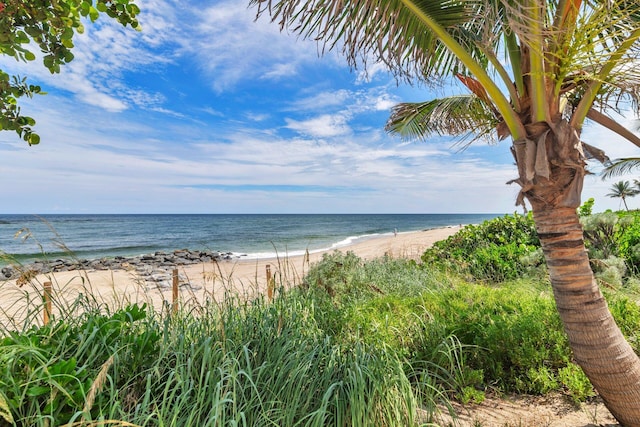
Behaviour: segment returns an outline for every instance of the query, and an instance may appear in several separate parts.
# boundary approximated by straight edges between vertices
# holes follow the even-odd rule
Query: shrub
[[[608,290],[605,293],[609,306],[611,312],[622,332],[625,336],[636,352],[640,354],[640,308],[635,300],[631,299],[627,296],[614,291]]]
[[[462,274],[466,279],[493,282],[500,282],[522,277],[528,273],[535,275],[539,274],[539,267],[544,264],[541,252],[537,251],[540,245],[531,213],[526,215],[513,214],[487,221],[479,225],[469,225],[445,240],[438,242],[424,253],[421,258],[424,265],[435,266]],[[525,262],[521,261],[526,258]]]
[[[636,212],[621,213],[621,225],[616,231],[615,237],[620,256],[624,258],[631,270],[635,273],[640,272],[640,213]]]
[[[6,402],[17,424],[27,426],[45,424],[60,425],[74,420],[81,416],[89,417],[99,415],[101,402],[110,400],[95,393],[97,378],[111,371],[109,378],[115,387],[124,385],[152,360],[160,338],[156,330],[144,322],[147,315],[145,306],[132,305],[117,311],[112,315],[101,314],[95,311],[88,312],[76,319],[61,319],[44,326],[34,326],[22,333],[12,332],[0,341],[0,381]],[[93,387],[95,403],[84,407]],[[134,388],[141,384],[129,383]]]
[[[590,259],[603,259],[612,256],[618,256],[618,246],[616,240],[616,233],[620,226],[620,218],[616,213],[610,211],[581,217],[580,220],[583,230],[585,245],[589,253]]]
[[[549,294],[542,293],[529,283],[520,281],[497,288],[492,288],[481,285],[461,284],[454,289],[446,290],[433,294],[425,302],[425,309],[429,320],[425,320],[424,338],[413,350],[414,358],[428,358],[429,349],[437,346],[441,336],[455,335],[466,348],[470,349],[466,356],[466,369],[483,371],[485,385],[491,384],[503,391],[541,394],[548,391],[552,386],[558,389],[557,370],[568,363],[570,351],[553,300]]]
[[[171,327],[176,331],[170,334],[154,368],[144,374],[149,385],[140,400],[147,413],[139,413],[138,418],[157,417],[163,425],[192,425],[202,426],[235,425],[267,426],[276,425],[345,425],[349,419],[356,425],[411,425],[415,410],[415,401],[401,363],[394,353],[383,347],[372,348],[361,343],[350,343],[346,346],[326,335],[315,322],[320,316],[311,300],[296,294],[279,296],[271,305],[258,300],[243,304],[237,301],[222,308],[207,306],[198,318],[193,318],[187,313]],[[198,334],[184,334],[197,328]]]
[[[590,198],[584,202],[578,209],[578,214],[580,217],[584,217],[592,215],[592,213],[593,207],[595,203],[595,199],[594,198]]]
[[[587,377],[579,366],[574,363],[570,363],[565,367],[561,368],[558,373],[560,381],[573,401],[577,404],[583,402],[587,399],[596,395],[594,388]]]
[[[320,262],[312,266],[305,280],[305,292],[313,299],[319,315],[316,320],[320,328],[338,340],[346,342],[364,342],[373,345],[383,343],[401,354],[405,353],[407,343],[420,327],[420,317],[415,315],[422,311],[424,292],[433,292],[440,288],[448,286],[448,279],[440,273],[422,268],[414,262],[401,259],[384,258],[365,262],[352,253],[335,252],[331,254],[325,254]]]
[[[170,425],[201,426],[238,425],[266,426],[281,425],[415,425],[416,400],[405,372],[405,364],[389,346],[339,341],[318,327],[316,320],[324,316],[316,311],[315,299],[301,293],[280,294],[274,301],[229,299],[224,302],[184,308],[174,315],[147,311],[146,307],[129,306],[110,315],[88,305],[81,316],[59,316],[46,326],[19,331],[4,331],[0,343],[0,426],[26,427],[70,424],[87,425],[109,424],[151,426]]]

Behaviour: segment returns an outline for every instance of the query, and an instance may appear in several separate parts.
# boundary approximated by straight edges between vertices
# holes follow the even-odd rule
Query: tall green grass
[[[324,426],[329,425],[380,426],[417,425],[417,401],[402,362],[389,347],[337,341],[318,326],[315,302],[302,294],[282,293],[271,304],[261,299],[249,301],[231,298],[222,303],[212,302],[196,306],[183,306],[174,317],[166,311],[155,311],[144,305],[130,305],[109,313],[104,307],[81,299],[82,310],[68,310],[73,316],[58,315],[49,325],[2,331],[0,345],[0,426],[97,425],[101,422],[120,421],[139,426]]]

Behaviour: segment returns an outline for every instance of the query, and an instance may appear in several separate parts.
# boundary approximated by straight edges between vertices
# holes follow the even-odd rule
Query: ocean
[[[272,257],[276,254],[294,256],[308,251],[323,250],[344,246],[359,240],[387,234],[416,231],[456,225],[477,224],[503,214],[209,214],[128,214],[119,215],[0,215],[0,266],[15,262],[25,263],[44,258],[50,259],[67,258],[90,259],[119,256],[134,256],[178,249],[211,250],[248,258]]]

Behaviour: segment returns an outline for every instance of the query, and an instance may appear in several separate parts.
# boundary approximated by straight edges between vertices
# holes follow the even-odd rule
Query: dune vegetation
[[[437,425],[442,415],[452,411],[451,402],[481,402],[487,395],[560,393],[576,403],[592,399],[596,393],[579,367],[574,362],[556,310],[531,216],[515,214],[467,227],[423,253],[421,262],[387,257],[365,262],[352,253],[329,253],[306,274],[303,285],[286,291],[284,283],[271,302],[265,296],[247,301],[231,294],[223,301],[212,300],[203,304],[183,303],[176,313],[124,302],[116,309],[84,295],[44,325],[40,321],[41,309],[35,309],[21,325],[4,325],[0,333],[0,426],[404,426]],[[635,211],[592,214],[589,201],[580,210],[592,264],[612,312],[628,341],[640,352],[640,309],[638,302],[640,258],[640,213]]]

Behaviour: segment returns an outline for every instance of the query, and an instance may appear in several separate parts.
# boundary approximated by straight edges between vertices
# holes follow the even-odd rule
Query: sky
[[[265,17],[255,20],[255,9],[248,8],[248,1],[211,1],[139,0],[141,32],[122,27],[103,16],[75,38],[74,60],[54,76],[37,61],[26,64],[0,57],[0,69],[27,77],[29,83],[41,85],[47,94],[22,103],[22,113],[36,118],[41,144],[30,147],[13,132],[0,132],[0,213],[500,213],[522,212],[514,204],[519,188],[505,183],[517,176],[508,140],[492,145],[480,141],[462,151],[459,142],[449,137],[435,137],[425,141],[408,141],[383,130],[392,106],[400,102],[425,101],[460,90],[452,84],[436,88],[399,82],[379,65],[351,69],[340,52],[321,53],[317,43],[283,32]],[[606,151],[610,158],[640,156],[640,150],[611,132],[587,124],[581,138]],[[606,196],[614,181],[601,181],[597,164],[588,168],[597,174],[586,178],[583,200],[595,197],[595,210],[620,209],[620,201]],[[631,208],[640,208],[640,197],[628,201]],[[639,127],[630,117],[620,119],[630,126]]]

